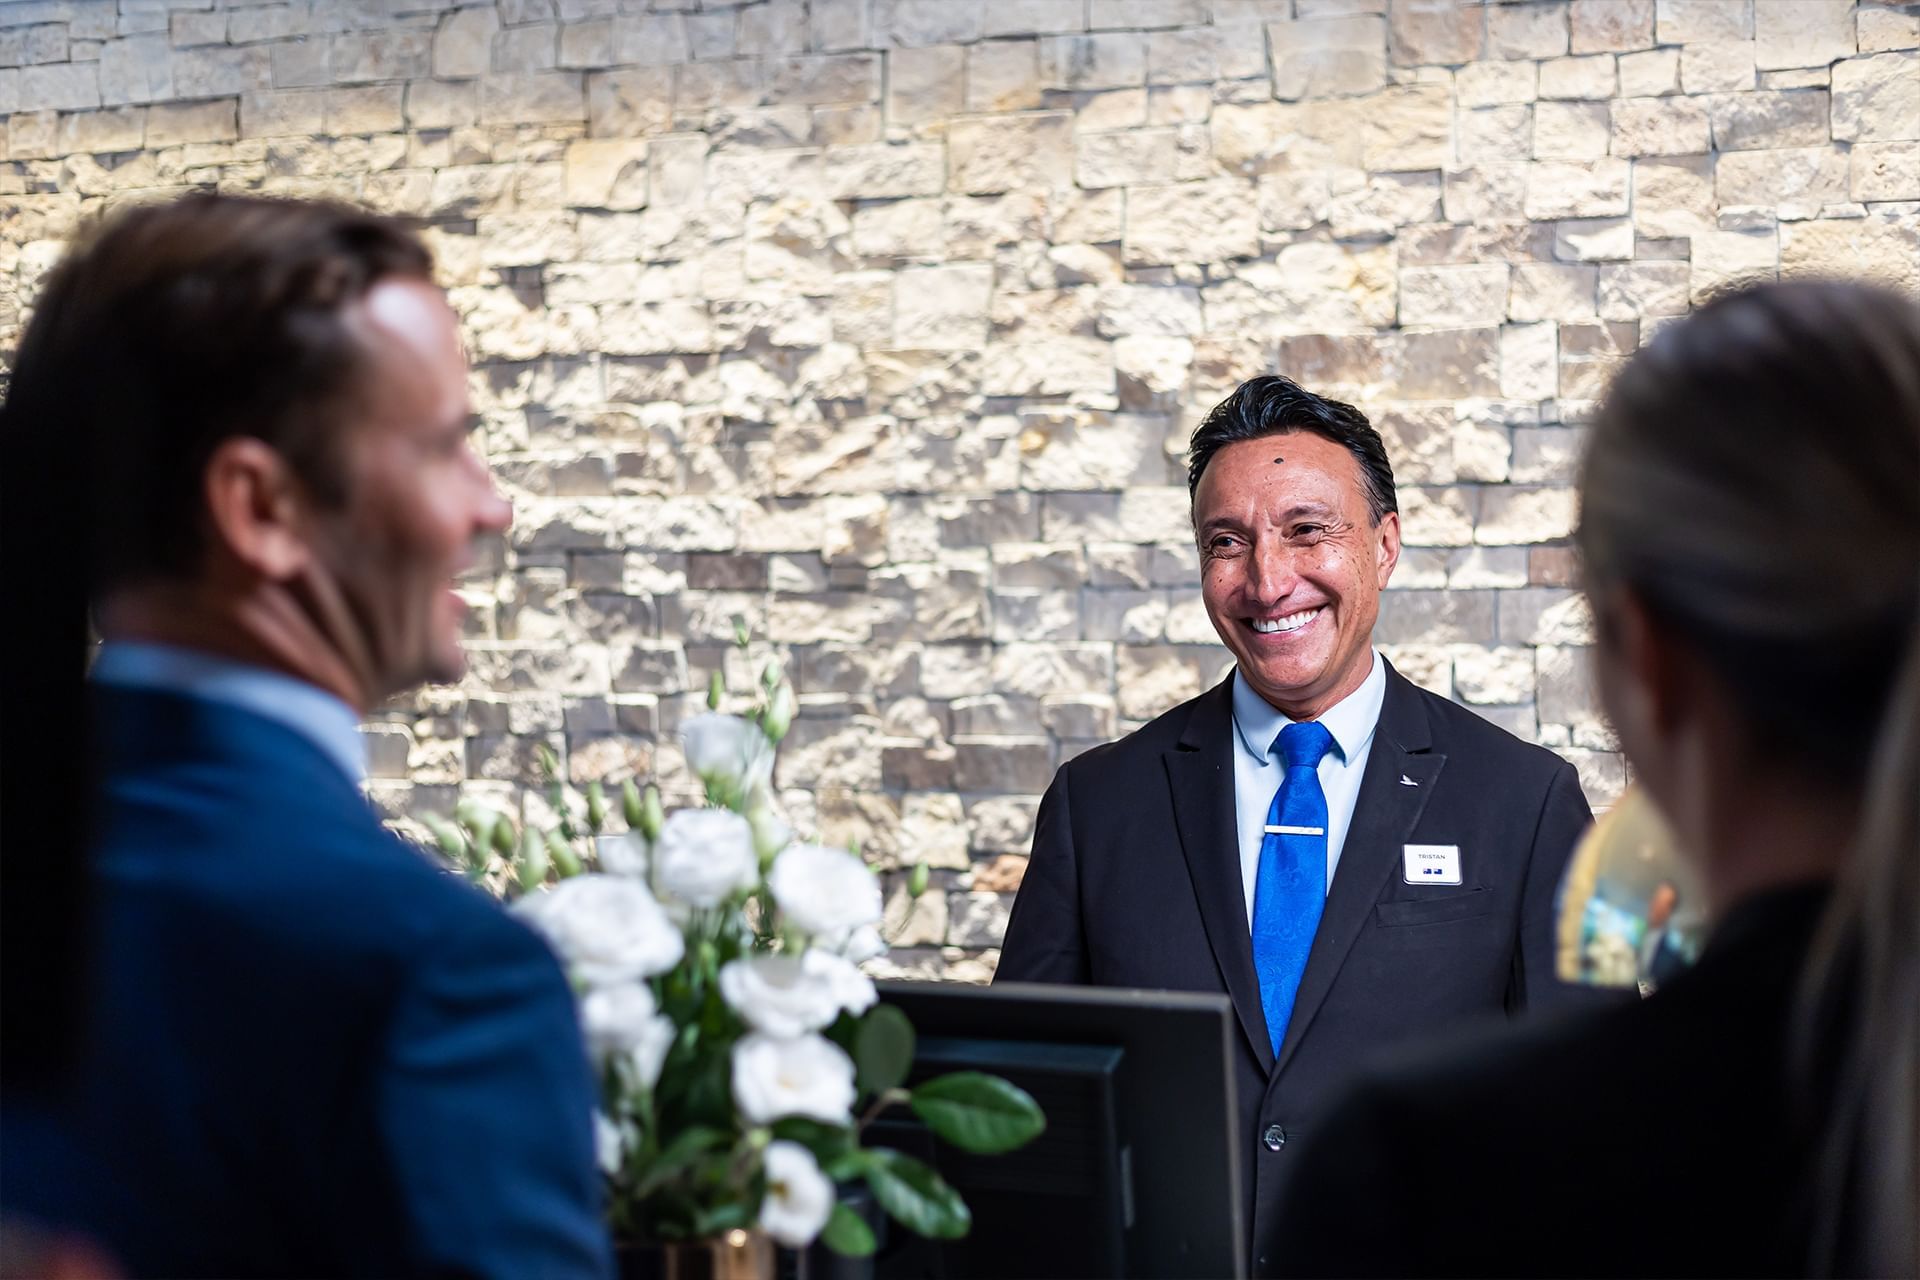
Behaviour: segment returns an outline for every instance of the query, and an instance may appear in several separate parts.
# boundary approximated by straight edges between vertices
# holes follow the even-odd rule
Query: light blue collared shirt
[[[312,684],[281,673],[199,651],[158,644],[109,641],[102,645],[91,669],[91,679],[118,687],[155,690],[222,703],[276,721],[313,742],[358,785],[366,775],[366,755],[357,715],[346,702]]]
[[[1235,803],[1245,904],[1250,928],[1265,820],[1286,771],[1280,756],[1269,753],[1282,727],[1294,722],[1253,691],[1236,669],[1232,691]],[[1329,818],[1326,881],[1331,886],[1353,813],[1384,699],[1386,670],[1378,651],[1373,652],[1371,670],[1362,685],[1318,718],[1334,739],[1334,748],[1322,758],[1317,771],[1327,802]]]

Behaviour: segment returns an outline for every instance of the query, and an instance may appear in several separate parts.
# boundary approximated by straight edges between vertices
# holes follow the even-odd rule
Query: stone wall
[[[1586,684],[1588,628],[1566,550],[1582,421],[1623,356],[1711,290],[1778,274],[1856,272],[1920,288],[1920,7],[1836,0],[1551,0],[1490,4],[1324,0],[301,0],[12,0],[0,12],[0,348],[11,350],[38,283],[81,218],[105,207],[201,187],[354,198],[423,222],[469,333],[484,448],[518,508],[515,529],[472,580],[474,668],[461,688],[431,691],[370,727],[376,798],[393,812],[448,807],[460,791],[516,795],[539,742],[563,750],[577,775],[640,770],[685,791],[672,730],[718,663],[752,678],[728,642],[737,615],[786,657],[804,704],[778,776],[801,822],[890,858],[931,860],[936,888],[901,923],[907,965],[983,976],[1024,863],[1037,796],[1061,761],[1202,689],[1227,665],[1197,600],[1180,453],[1197,416],[1245,376],[1277,370],[1363,405],[1390,440],[1408,545],[1378,635],[1400,670],[1576,762],[1596,804],[1617,792],[1625,770]]]

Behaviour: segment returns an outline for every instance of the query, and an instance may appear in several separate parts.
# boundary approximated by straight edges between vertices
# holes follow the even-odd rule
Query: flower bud
[[[571,877],[581,873],[582,865],[570,842],[557,831],[548,833],[546,840],[547,848],[552,864],[562,878]]]
[[[779,743],[790,729],[796,708],[796,701],[791,685],[782,682],[773,692],[763,718],[763,729],[770,742]]]
[[[927,890],[930,874],[929,865],[923,861],[914,865],[910,871],[907,880],[907,890],[910,897],[917,899]]]
[[[518,859],[518,883],[523,892],[532,890],[544,882],[551,865],[547,843],[535,829],[530,826],[523,831]]]
[[[640,821],[637,827],[650,843],[658,839],[666,820],[663,804],[657,787],[649,784],[642,797]]]
[[[603,785],[598,779],[590,781],[586,786],[585,793],[588,826],[591,832],[598,836],[603,830],[607,814],[607,803]]]
[[[710,680],[707,697],[707,705],[710,711],[718,711],[722,703],[725,692],[725,683],[723,673],[716,669]]]
[[[623,815],[630,829],[638,832],[642,823],[642,798],[639,788],[631,778],[621,783],[621,802]]]

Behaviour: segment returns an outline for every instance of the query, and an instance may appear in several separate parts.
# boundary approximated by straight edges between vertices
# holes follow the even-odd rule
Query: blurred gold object
[[[1612,808],[1599,819],[1575,851],[1560,887],[1556,957],[1557,974],[1565,981],[1606,987],[1637,988],[1645,995],[1696,960],[1708,925],[1694,869],[1677,847],[1668,824],[1643,789],[1629,785]]]

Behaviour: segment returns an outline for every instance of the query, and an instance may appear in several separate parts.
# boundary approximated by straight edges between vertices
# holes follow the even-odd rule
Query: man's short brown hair
[[[192,574],[204,552],[203,473],[217,444],[238,434],[258,438],[278,451],[318,502],[338,503],[345,495],[337,437],[360,387],[368,351],[346,312],[385,277],[429,279],[432,257],[414,234],[393,220],[336,203],[203,194],[122,212],[83,237],[51,276],[21,345],[8,398],[6,437],[10,454],[29,434],[82,457],[91,498],[91,588],[96,593],[127,583]]]

